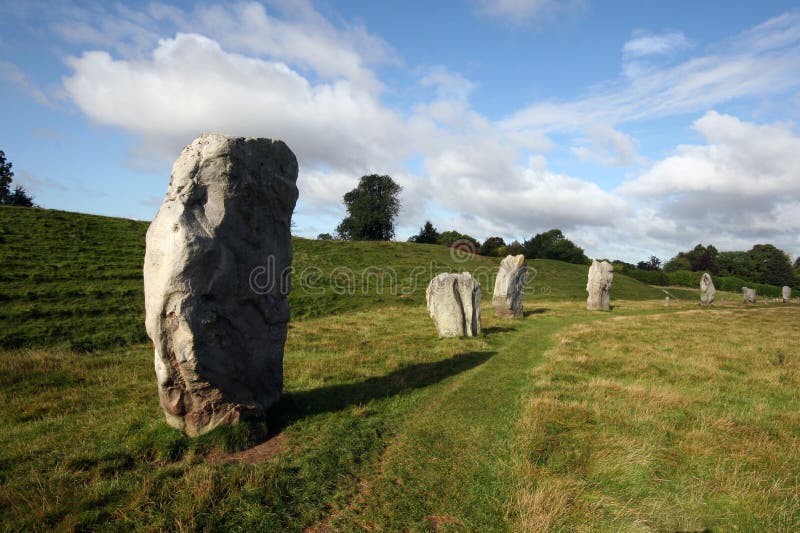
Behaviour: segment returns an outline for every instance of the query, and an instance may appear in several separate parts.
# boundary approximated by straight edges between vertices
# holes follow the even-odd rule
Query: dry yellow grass
[[[800,352],[800,308],[791,306],[783,308],[694,310],[650,316],[629,316],[574,326],[560,333],[557,344],[533,374],[534,386],[518,428],[518,486],[508,509],[519,531],[594,531],[737,530],[792,531],[800,527]]]

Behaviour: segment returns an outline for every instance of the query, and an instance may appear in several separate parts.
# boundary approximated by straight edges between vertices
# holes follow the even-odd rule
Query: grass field
[[[147,222],[47,210],[0,206],[0,347],[7,348],[64,345],[78,352],[145,342],[142,270]],[[295,277],[290,300],[293,319],[300,319],[388,305],[416,307],[423,305],[428,281],[438,272],[467,270],[480,275],[486,291],[491,291],[494,282],[490,275],[500,259],[476,256],[462,262],[453,259],[447,247],[387,242],[333,242],[295,238],[293,242]],[[587,267],[546,260],[532,261],[528,289],[539,298],[547,300],[584,299]],[[659,297],[659,291],[625,276],[617,276],[614,295],[629,299]]]
[[[692,291],[663,308],[663,292],[622,277],[615,279],[612,313],[594,313],[584,310],[585,267],[537,261],[531,287],[551,287],[527,295],[525,319],[496,319],[484,298],[483,334],[477,338],[439,339],[418,294],[372,302],[369,294],[321,301],[326,314],[307,313],[291,323],[285,356],[286,394],[265,424],[218,430],[192,441],[166,426],[157,399],[150,344],[132,339],[87,353],[75,350],[68,334],[0,350],[0,523],[6,531],[82,530],[337,531],[794,531],[800,529],[800,360],[797,304],[745,306],[735,299],[701,310]],[[141,259],[127,261],[108,240],[131,238],[142,224],[101,218],[81,236],[51,247],[77,288],[83,287],[76,263],[78,242],[99,242],[114,269],[134,268]],[[295,250],[301,261],[319,260],[324,272],[344,260],[355,266],[405,251],[423,260],[448,250],[402,244],[353,247],[343,252],[344,244],[297,240]],[[140,310],[117,310],[125,295],[107,295],[113,317],[43,314],[32,323],[55,330],[66,316],[82,334],[115,334],[115,325],[138,321]],[[1,287],[16,313],[24,304],[21,258]],[[30,229],[30,272],[48,271],[37,233]],[[3,257],[21,257],[25,249],[3,232]],[[47,278],[52,297],[42,309],[63,305],[59,281]],[[5,315],[1,324],[29,336],[31,325]],[[416,258],[394,257],[396,268],[413,269]],[[75,302],[95,301],[87,291],[75,294]]]

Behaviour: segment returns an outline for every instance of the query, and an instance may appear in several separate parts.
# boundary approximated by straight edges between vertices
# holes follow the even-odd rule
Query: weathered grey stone
[[[784,303],[786,303],[790,301],[791,297],[791,287],[787,286],[783,286],[782,289],[782,299]]]
[[[742,288],[743,299],[744,303],[757,303],[757,296],[756,291],[757,290],[745,287]]]
[[[613,278],[613,266],[607,261],[598,262],[594,259],[589,270],[587,286],[588,297],[586,306],[588,310],[595,310],[610,311],[610,295]]]
[[[665,308],[669,308],[670,306],[670,297],[668,296],[666,296],[664,302],[664,306]]]
[[[147,232],[144,271],[146,329],[155,346],[155,367],[160,401],[168,423],[192,436],[251,417],[259,417],[281,397],[283,378],[282,360],[290,309],[286,298],[289,288],[288,268],[291,264],[290,220],[298,195],[296,184],[298,165],[293,152],[281,141],[205,134],[185,148],[174,165],[165,200]]]
[[[480,320],[481,286],[469,272],[458,274],[444,273],[438,275],[431,280],[426,292],[427,307],[441,337],[477,336],[480,332]]]
[[[501,262],[495,281],[492,303],[497,316],[506,317],[523,317],[523,300],[527,276],[527,265],[524,255],[512,256],[508,255]]]
[[[708,306],[714,301],[716,292],[714,284],[712,279],[709,273],[704,273],[701,278],[700,283],[700,301],[702,305]]]

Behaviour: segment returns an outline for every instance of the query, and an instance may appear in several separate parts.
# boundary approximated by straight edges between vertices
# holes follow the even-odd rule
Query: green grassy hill
[[[147,341],[144,327],[142,269],[147,222],[41,209],[0,207],[0,347],[43,346],[66,342],[75,350],[81,351]],[[294,238],[294,289],[290,297],[293,319],[301,319],[390,304],[414,306],[424,305],[426,287],[432,276],[445,271],[470,271],[482,282],[486,298],[493,288],[493,271],[500,259],[477,256],[463,262],[456,261],[444,246],[391,242],[357,242],[323,241]],[[584,300],[587,267],[548,260],[533,260],[528,289],[534,300]],[[622,275],[616,275],[612,297],[631,300],[662,298],[663,292]]]

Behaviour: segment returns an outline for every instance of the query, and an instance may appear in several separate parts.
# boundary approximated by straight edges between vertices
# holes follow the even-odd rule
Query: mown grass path
[[[374,478],[363,480],[360,495],[344,510],[338,510],[327,525],[347,529],[347,525],[388,530],[420,529],[504,530],[509,518],[507,504],[514,486],[512,463],[515,428],[525,399],[531,388],[531,370],[540,363],[546,350],[554,345],[556,332],[574,323],[604,319],[610,315],[587,313],[567,313],[544,307],[535,309],[523,320],[509,320],[487,330],[490,357],[480,365],[460,374],[441,386],[411,413],[397,430],[396,439],[387,447]]]

